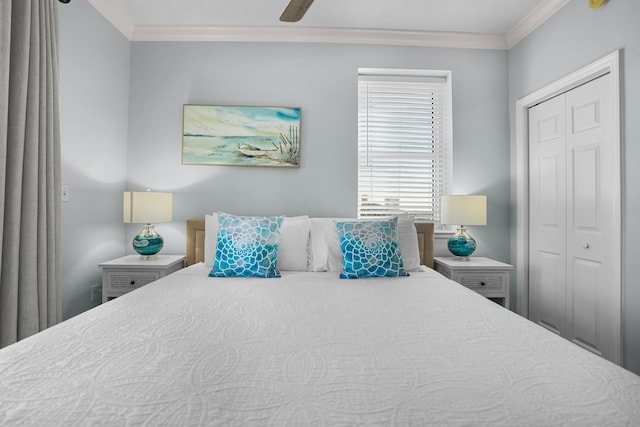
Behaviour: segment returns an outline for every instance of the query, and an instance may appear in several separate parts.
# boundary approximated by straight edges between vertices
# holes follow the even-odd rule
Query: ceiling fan
[[[298,22],[305,14],[313,2],[315,0],[290,0],[290,2],[280,17],[280,21],[287,22]]]

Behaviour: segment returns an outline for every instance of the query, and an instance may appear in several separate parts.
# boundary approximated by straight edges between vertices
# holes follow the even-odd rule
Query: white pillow
[[[297,217],[285,217],[280,231],[281,235],[280,238],[277,265],[277,270],[294,271],[307,271],[309,234],[309,216],[299,216]],[[205,215],[205,245],[204,249],[205,257],[204,261],[207,267],[212,267],[216,252],[217,241],[217,237],[219,229],[218,214],[214,213],[211,215]]]
[[[399,244],[404,264],[405,271],[420,271],[420,256],[417,232],[414,222],[415,218],[413,216],[406,214],[398,215],[398,224],[397,228]]]
[[[307,271],[309,234],[310,225],[308,216],[299,216],[297,217],[285,217],[281,228],[281,232],[277,262],[277,269],[283,271]]]
[[[342,263],[339,240],[335,221],[347,221],[356,219],[328,218],[310,218],[310,257],[309,270],[314,272],[325,271],[342,271]],[[405,271],[419,271],[420,260],[417,233],[414,222],[414,217],[406,214],[398,215],[398,235],[400,250],[402,254]]]
[[[331,271],[342,271],[342,265],[339,241],[335,221],[340,218],[310,218],[310,257],[309,270],[314,272]],[[350,219],[339,219],[347,221]]]
[[[214,213],[211,215],[205,215],[205,234],[204,257],[204,262],[207,267],[212,267],[216,252],[217,241],[217,237],[219,229],[218,213]]]

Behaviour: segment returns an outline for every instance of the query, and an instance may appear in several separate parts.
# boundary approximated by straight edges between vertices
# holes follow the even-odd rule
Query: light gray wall
[[[92,7],[84,0],[75,0],[66,5],[59,4],[59,45],[62,175],[63,184],[70,187],[70,201],[62,203],[61,273],[63,318],[69,318],[95,305],[101,300],[91,301],[91,285],[101,283],[99,263],[124,254],[124,228],[122,222],[122,194],[125,180],[128,115],[130,43]]]
[[[640,3],[636,0],[618,0],[607,2],[604,7],[596,10],[590,9],[586,1],[572,0],[549,20],[512,49],[509,54],[509,109],[511,116],[512,141],[515,145],[514,131],[515,127],[514,113],[516,100],[618,49],[622,49],[621,69],[622,124],[623,178],[623,326],[625,367],[640,374],[640,288],[640,282],[635,277],[634,263],[640,258],[640,246],[635,242],[640,235],[640,224],[637,220],[640,202],[637,184],[640,180],[640,169],[636,166],[640,161],[640,126],[637,118],[640,114],[640,27],[637,22],[640,17]],[[515,195],[511,200],[515,211]],[[512,161],[512,171],[516,167]]]
[[[452,70],[453,89],[454,191],[462,193],[488,194],[489,226],[471,229],[480,246],[476,253],[509,262],[509,230],[510,212],[507,56],[506,51],[291,43],[133,42],[132,46],[130,119],[127,170],[127,188],[134,190],[148,188],[175,192],[174,223],[157,225],[157,229],[165,238],[165,251],[171,254],[184,252],[184,220],[218,210],[239,214],[308,214],[314,216],[356,216],[357,186],[356,144],[357,140],[357,68],[378,67]],[[182,104],[274,106],[302,107],[301,164],[299,169],[181,165]],[[133,237],[139,227],[128,226],[126,238]]]

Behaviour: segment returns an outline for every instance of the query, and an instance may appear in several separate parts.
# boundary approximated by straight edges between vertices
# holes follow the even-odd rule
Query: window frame
[[[453,164],[452,81],[452,73],[448,70],[389,69],[377,68],[358,68],[358,99],[357,103],[358,115],[358,130],[357,169],[358,175],[356,207],[358,218],[373,218],[379,215],[362,215],[362,207],[365,195],[361,191],[361,179],[363,174],[361,160],[362,131],[361,126],[361,85],[362,81],[414,82],[421,82],[440,85],[440,92],[441,96],[440,105],[441,112],[440,116],[442,121],[438,133],[440,137],[437,142],[442,150],[444,157],[441,162],[444,171],[439,175],[444,181],[441,192],[431,197],[433,210],[431,216],[421,215],[417,212],[408,212],[416,217],[416,221],[425,221],[434,222],[439,230],[449,229],[440,223],[441,196],[448,194],[453,187]],[[394,211],[390,208],[387,215],[391,215],[404,212],[399,208]],[[368,140],[363,144],[369,144]],[[434,143],[429,141],[429,145]]]

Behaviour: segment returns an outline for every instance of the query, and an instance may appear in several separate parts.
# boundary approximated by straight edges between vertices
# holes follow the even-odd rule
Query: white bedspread
[[[640,425],[640,378],[568,342],[431,271],[395,279],[338,280],[335,273],[284,273],[281,279],[209,279],[202,265],[196,265],[153,283],[0,351],[0,426],[151,425],[332,426],[515,425],[538,426],[561,425]]]

